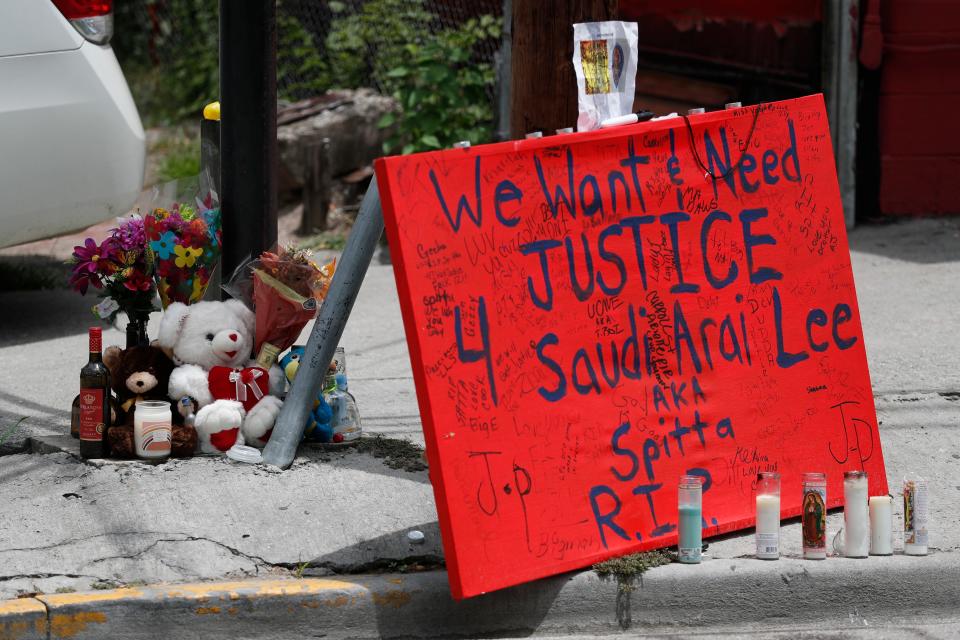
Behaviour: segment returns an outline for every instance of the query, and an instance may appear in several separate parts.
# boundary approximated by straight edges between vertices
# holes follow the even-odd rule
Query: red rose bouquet
[[[280,353],[293,345],[305,325],[315,317],[319,304],[327,293],[335,268],[335,260],[321,267],[309,258],[308,252],[290,247],[282,247],[275,252],[264,252],[259,258],[241,266],[225,288],[233,296],[242,300],[254,309],[256,318],[255,327],[255,349],[259,365],[268,369],[276,360]]]

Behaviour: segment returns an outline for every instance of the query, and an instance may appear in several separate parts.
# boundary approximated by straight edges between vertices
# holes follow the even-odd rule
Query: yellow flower
[[[198,274],[193,277],[193,285],[191,294],[190,299],[193,302],[200,300],[204,292],[205,286]]]
[[[180,268],[193,266],[197,258],[202,255],[203,249],[199,248],[185,247],[178,245],[174,247],[174,253],[176,254],[175,265]]]

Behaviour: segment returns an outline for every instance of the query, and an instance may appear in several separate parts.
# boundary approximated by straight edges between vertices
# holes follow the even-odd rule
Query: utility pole
[[[559,128],[575,126],[577,117],[577,85],[572,63],[573,49],[573,23],[617,20],[618,0],[572,0],[556,2],[544,2],[540,0],[512,0],[512,33],[511,134],[513,138],[522,138],[527,132],[538,131],[552,133]]]
[[[220,64],[221,132],[220,165],[222,169],[220,194],[223,225],[223,242],[221,272],[225,281],[247,257],[257,257],[262,251],[272,248],[277,239],[277,220],[276,169],[278,158],[277,136],[276,43],[276,0],[220,0]]]

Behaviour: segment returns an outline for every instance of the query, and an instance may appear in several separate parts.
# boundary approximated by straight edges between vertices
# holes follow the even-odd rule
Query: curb
[[[894,613],[900,616],[954,614],[960,598],[960,553],[940,552],[928,557],[897,556],[856,560],[834,558],[818,562],[786,557],[775,563],[744,558],[707,560],[699,566],[674,564],[651,570],[631,594],[587,571],[554,577],[459,602],[451,600],[445,572],[326,578],[281,579],[146,586],[84,593],[56,594],[0,602],[0,640],[24,640],[38,638],[172,638],[213,640],[239,637],[310,638],[440,637],[518,634],[610,634],[622,631],[618,620],[632,620],[633,630],[690,630],[771,620],[779,624],[829,622],[832,629],[864,627],[870,619]]]

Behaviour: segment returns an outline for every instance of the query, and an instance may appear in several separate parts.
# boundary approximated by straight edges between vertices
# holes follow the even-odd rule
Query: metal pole
[[[223,214],[223,247],[221,271],[226,279],[247,256],[255,256],[277,243],[277,222],[276,169],[278,157],[276,129],[277,104],[276,77],[276,0],[220,0],[220,86],[222,110],[221,125],[221,206]]]
[[[502,24],[503,28],[500,49],[497,53],[497,127],[496,136],[499,141],[509,140],[511,131],[510,124],[512,68],[512,0],[502,0],[503,16]]]
[[[263,452],[263,462],[286,469],[294,458],[315,399],[320,391],[328,367],[331,362],[384,227],[381,205],[375,176],[362,201],[359,213],[336,269],[328,294],[322,305],[306,346],[304,355],[293,384],[282,407],[272,434]]]
[[[858,74],[857,54],[859,23],[859,0],[823,0],[823,36],[822,41],[823,85],[836,161],[838,178],[846,226],[851,230],[855,225],[856,192],[856,173]]]

